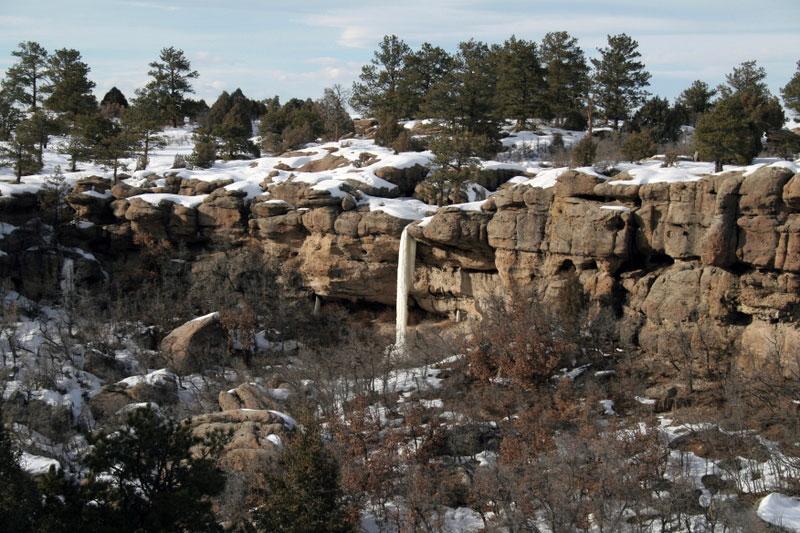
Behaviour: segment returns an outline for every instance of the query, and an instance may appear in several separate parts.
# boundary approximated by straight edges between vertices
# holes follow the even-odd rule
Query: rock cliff
[[[553,187],[541,188],[524,181],[508,182],[486,201],[443,208],[419,222],[419,216],[408,216],[402,200],[369,196],[375,188],[351,179],[334,191],[301,181],[264,179],[260,187],[269,194],[252,196],[244,189],[230,189],[230,181],[201,181],[170,176],[147,189],[106,185],[93,177],[81,180],[66,200],[79,218],[70,237],[100,256],[154,242],[234,253],[241,247],[256,247],[300,275],[306,287],[322,297],[390,305],[394,302],[399,239],[405,225],[419,244],[411,299],[416,307],[429,313],[480,316],[482,302],[499,295],[557,305],[578,303],[591,312],[613,315],[620,337],[652,353],[665,353],[685,343],[697,349],[724,351],[744,365],[779,356],[789,372],[800,347],[800,175],[779,164],[676,181],[646,182],[624,172],[610,179],[583,170],[562,171]],[[5,275],[34,292],[57,276],[61,266],[44,254],[32,254],[24,231],[34,232],[24,216],[36,202],[28,195],[0,197],[0,219],[7,223],[0,265]],[[403,168],[384,167],[373,173],[407,193],[425,176],[419,164]],[[97,259],[75,256],[79,281],[98,278]],[[344,164],[331,156],[332,169]]]

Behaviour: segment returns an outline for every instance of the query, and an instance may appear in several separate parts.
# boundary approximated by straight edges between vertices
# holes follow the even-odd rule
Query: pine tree
[[[30,130],[36,141],[37,147],[37,159],[40,166],[43,166],[43,154],[48,145],[50,136],[53,135],[63,133],[65,129],[65,125],[63,121],[53,116],[40,109],[31,114],[27,120],[30,125]]]
[[[588,67],[583,51],[578,45],[577,39],[564,31],[547,33],[543,39],[540,48],[542,61],[544,66],[547,91],[547,103],[557,125],[564,126],[568,117],[573,116],[580,113],[583,106],[583,100],[588,87]]]
[[[682,92],[678,98],[676,103],[686,112],[688,124],[693,126],[696,125],[698,119],[701,114],[707,112],[713,105],[712,100],[717,93],[717,90],[711,88],[704,82],[700,80],[695,80],[690,86]]]
[[[8,141],[17,125],[23,118],[23,113],[17,107],[9,92],[4,89],[0,89],[0,141]]]
[[[277,98],[268,102],[266,113],[261,117],[260,132],[263,148],[270,152],[278,152],[298,147],[309,142],[313,142],[324,133],[324,122],[318,105],[310,99],[305,100],[293,98],[281,106]]]
[[[629,130],[636,132],[647,130],[652,140],[661,144],[674,142],[679,138],[681,123],[681,112],[674,107],[670,106],[669,101],[665,98],[653,97],[645,102],[643,106],[638,110],[631,121]]]
[[[613,121],[615,129],[619,129],[619,122],[627,120],[633,110],[643,102],[648,93],[643,89],[648,86],[651,75],[645,70],[645,65],[638,60],[641,56],[638,50],[638,43],[627,34],[608,35],[608,47],[598,49],[601,58],[592,59],[592,63],[595,69],[594,77],[596,85],[596,104],[602,109],[603,115],[607,120]]]
[[[12,167],[16,178],[16,183],[20,183],[22,176],[33,174],[43,168],[39,160],[39,151],[37,147],[39,137],[36,125],[32,120],[26,119],[17,124],[8,142],[0,146],[0,164]]]
[[[781,94],[787,107],[799,115],[800,115],[800,60],[797,63],[797,70],[790,80],[781,90]]]
[[[721,172],[724,163],[730,163],[744,165],[749,164],[761,149],[760,137],[761,133],[747,113],[741,99],[733,95],[721,99],[711,110],[701,115],[695,133],[695,141],[697,149],[701,158],[714,161],[716,171]]]
[[[141,170],[146,169],[149,162],[150,151],[165,146],[166,142],[160,134],[162,123],[158,102],[152,93],[141,91],[123,115],[123,122],[133,137],[139,151],[141,152],[137,168]]]
[[[429,108],[433,115],[446,121],[451,132],[467,132],[471,134],[486,137],[490,142],[491,148],[480,154],[474,155],[491,156],[496,149],[499,136],[498,119],[494,102],[494,95],[496,91],[496,77],[492,62],[493,57],[488,46],[482,42],[472,40],[460,43],[459,50],[454,59],[454,67],[449,76],[434,87],[431,91]]]
[[[317,103],[323,121],[324,137],[328,140],[338,141],[343,135],[354,132],[354,127],[352,119],[346,109],[347,96],[344,88],[340,84],[336,84],[332,87],[325,88],[323,96]]]
[[[643,129],[628,135],[623,142],[621,147],[623,155],[630,161],[635,162],[653,156],[656,152],[657,148],[653,139],[655,135],[649,129]]]
[[[78,171],[78,162],[92,159],[101,143],[103,136],[108,132],[108,120],[98,112],[87,114],[77,115],[72,122],[67,140],[59,146],[59,152],[67,155],[70,159],[70,172]]]
[[[97,102],[92,92],[96,84],[88,79],[90,69],[86,63],[82,61],[80,52],[73,49],[58,49],[48,59],[46,75],[51,83],[42,89],[42,93],[47,95],[44,103],[47,108],[54,111],[67,114],[70,118],[76,115],[90,113],[97,107]]]
[[[346,501],[340,485],[338,464],[334,456],[323,444],[318,426],[313,423],[308,425],[303,432],[298,431],[290,438],[277,463],[275,472],[268,476],[263,503],[255,512],[255,522],[258,530],[266,532],[299,533],[315,532],[344,533],[355,531]]]
[[[218,431],[203,438],[194,436],[190,427],[161,416],[148,407],[133,411],[128,417],[124,428],[105,433],[94,439],[94,446],[84,461],[89,469],[87,496],[95,502],[92,512],[95,526],[104,531],[221,531],[213,513],[209,497],[219,494],[225,486],[225,476],[217,465],[217,460],[228,437]]]
[[[183,103],[186,94],[194,92],[190,81],[198,77],[198,72],[191,69],[191,63],[185,56],[183,51],[172,47],[161,49],[159,60],[149,64],[151,69],[147,74],[152,78],[145,88],[157,95],[165,119],[170,120],[173,127],[177,127],[178,123],[182,121]]]
[[[200,168],[210,168],[214,163],[216,159],[216,143],[214,139],[210,134],[206,133],[202,130],[201,132],[195,135],[195,142],[193,151],[189,158],[189,162],[194,166]]]
[[[494,60],[497,75],[495,101],[499,117],[515,119],[517,130],[523,129],[530,118],[546,118],[549,111],[546,102],[544,70],[541,65],[536,43],[532,41],[519,40],[513,36],[502,45],[494,50]]]
[[[129,104],[123,93],[117,87],[112,87],[104,96],[100,103],[100,109],[103,116],[110,119],[113,118],[121,118],[124,110],[128,108]]]
[[[233,159],[240,155],[246,155],[256,157],[260,154],[258,148],[249,140],[252,136],[252,121],[250,113],[251,111],[246,101],[241,99],[236,99],[228,112],[226,113],[222,123],[215,127],[212,133],[221,138],[222,142],[223,148],[227,154],[227,159]]]
[[[597,143],[592,139],[591,135],[586,135],[572,148],[572,163],[574,167],[581,167],[593,165],[596,158],[597,150]]]
[[[739,66],[735,67],[732,72],[726,75],[726,83],[719,86],[718,89],[722,97],[727,97],[737,93],[746,92],[751,92],[757,94],[758,96],[765,97],[769,95],[769,91],[766,81],[766,71],[763,67],[759,66],[755,60],[743,61]]]
[[[424,181],[424,187],[428,189],[432,195],[431,199],[438,205],[444,205],[450,201],[459,201],[459,193],[466,182],[477,177],[480,167],[479,155],[491,152],[494,148],[493,142],[487,136],[473,133],[467,130],[455,128],[450,128],[434,136],[430,142],[430,149],[435,155],[433,163],[434,170]]]
[[[20,454],[0,418],[0,488],[0,531],[25,533],[34,531],[41,514],[39,503],[39,497],[34,481],[20,468]]]
[[[120,169],[125,169],[126,167],[122,160],[133,156],[137,146],[137,137],[128,127],[108,120],[102,120],[99,125],[101,130],[99,137],[99,142],[93,147],[94,157],[103,167],[112,171],[113,181],[116,184],[118,180],[118,173]]]
[[[404,115],[423,117],[427,114],[426,108],[429,95],[433,87],[445,79],[453,66],[453,59],[443,48],[432,45],[426,42],[421,45],[419,49],[409,54],[406,58],[401,78],[401,92],[407,100],[408,104]]]
[[[404,94],[402,80],[407,58],[411,52],[410,47],[395,35],[386,35],[383,39],[369,64],[363,66],[358,82],[354,83],[352,92],[351,105],[358,111],[374,117],[382,118],[382,121],[396,121],[402,118],[409,110],[408,95]]]
[[[14,101],[26,106],[32,111],[36,111],[38,104],[42,99],[41,90],[46,74],[48,54],[46,50],[38,43],[31,41],[26,41],[19,44],[17,49],[11,54],[19,60],[7,70],[3,86],[4,90],[8,91]]]
[[[204,127],[210,131],[222,124],[223,121],[233,105],[233,100],[227,91],[223,91],[214,103],[209,110],[204,123]]]
[[[767,133],[782,128],[785,121],[785,115],[778,99],[770,93],[766,81],[766,72],[764,68],[757,65],[756,61],[751,60],[742,63],[726,76],[726,84],[719,85],[719,91],[723,98],[733,97],[740,100],[746,113],[760,133]]]

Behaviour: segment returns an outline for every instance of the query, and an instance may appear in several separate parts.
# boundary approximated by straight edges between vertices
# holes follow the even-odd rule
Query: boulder
[[[227,433],[232,433],[232,437],[223,450],[220,460],[221,465],[225,470],[252,475],[264,472],[277,457],[287,436],[295,427],[294,420],[275,411],[244,409],[236,409],[196,416],[191,419],[190,424],[195,435],[201,437],[217,430]]]
[[[160,343],[160,349],[169,359],[171,368],[180,373],[188,373],[207,366],[213,366],[227,349],[227,340],[225,331],[221,325],[218,313],[212,313],[191,320],[170,332]]]
[[[377,168],[374,172],[376,176],[397,186],[398,192],[400,196],[408,196],[414,193],[416,185],[422,181],[428,174],[429,168],[420,164],[416,164],[412,166],[403,168],[397,168],[389,166]]]
[[[281,402],[288,398],[289,393],[288,389],[269,389],[257,383],[244,383],[233,389],[219,392],[218,401],[221,410],[225,411],[229,410],[248,409],[262,410],[269,409],[276,409]]]

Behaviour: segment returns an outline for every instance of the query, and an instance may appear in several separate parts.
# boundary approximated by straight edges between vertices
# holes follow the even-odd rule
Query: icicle
[[[320,314],[321,308],[321,300],[319,296],[315,294],[315,300],[314,304],[313,313],[314,316],[318,316]]]
[[[461,310],[459,309],[456,310],[455,318],[455,322],[457,323],[461,322]]]
[[[396,303],[396,335],[395,346],[400,351],[404,350],[406,343],[406,331],[408,319],[408,296],[410,287],[413,282],[413,276],[415,265],[416,243],[415,239],[408,234],[408,226],[406,226],[401,235],[398,261]]]
[[[70,297],[74,292],[75,287],[74,284],[74,261],[70,258],[64,258],[63,265],[62,264],[60,287],[65,301],[68,301]]]

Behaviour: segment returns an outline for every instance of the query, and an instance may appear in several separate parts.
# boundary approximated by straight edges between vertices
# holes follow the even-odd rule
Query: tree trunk
[[[149,161],[149,133],[146,133],[145,136],[144,143],[143,166],[142,170],[146,169],[148,165]]]
[[[719,160],[715,160],[715,172],[722,172],[723,168],[723,164],[722,161]]]
[[[71,158],[71,172],[76,172],[77,159],[76,156],[73,155]]]

